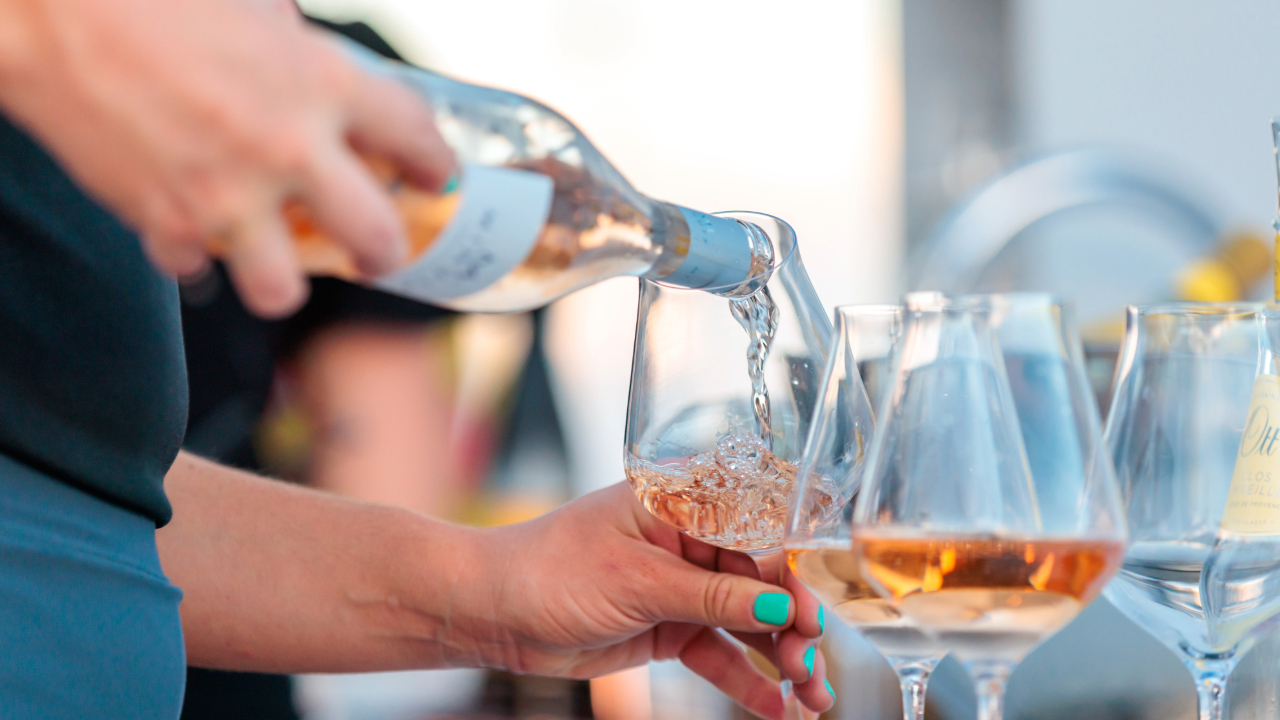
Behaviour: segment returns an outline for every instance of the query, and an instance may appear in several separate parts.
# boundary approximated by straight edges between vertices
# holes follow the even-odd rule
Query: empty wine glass
[[[1256,544],[1233,529],[1227,509],[1238,457],[1250,449],[1241,441],[1252,419],[1251,396],[1275,369],[1263,303],[1214,304],[1174,303],[1130,308],[1106,435],[1113,454],[1132,538],[1121,572],[1105,591],[1108,598],[1122,612],[1176,653],[1195,678],[1201,720],[1222,718],[1227,678],[1274,612],[1273,589],[1267,589],[1267,565],[1274,567],[1276,547],[1265,539]],[[1263,566],[1256,565],[1258,548],[1265,549]],[[1266,430],[1257,426],[1256,439]],[[1269,389],[1280,394],[1273,380]]]
[[[925,635],[886,600],[881,598],[862,576],[852,547],[852,501],[860,482],[866,450],[874,425],[868,398],[880,398],[887,385],[892,351],[901,327],[901,307],[894,305],[862,305],[836,308],[836,339],[828,364],[803,459],[799,467],[796,493],[784,545],[791,570],[837,617],[878,649],[899,676],[905,720],[923,719],[927,678],[947,651],[937,641]]]
[[[716,546],[756,554],[773,552],[781,547],[794,480],[831,339],[831,326],[805,272],[791,227],[779,219],[756,213],[725,213],[727,217],[752,223],[766,232],[775,249],[773,261],[753,284],[758,288],[747,297],[724,297],[732,288],[688,290],[642,279],[628,412],[625,461],[628,480],[645,507],[657,517],[693,537]]]
[[[1201,578],[1201,593],[1211,641],[1219,646],[1240,645],[1246,640],[1251,644],[1275,628],[1280,619],[1280,429],[1280,359],[1276,353],[1280,346],[1280,312],[1270,307],[1257,315],[1260,349],[1249,406],[1222,517],[1211,552],[1207,556]]]
[[[959,658],[976,682],[981,720],[1000,720],[1005,682],[1017,663],[1044,639],[1073,619],[1099,592],[1118,566],[1124,551],[1125,529],[1113,472],[1100,440],[1099,423],[1082,367],[1082,353],[1069,308],[1047,296],[1018,295],[911,300],[904,307],[902,336],[895,352],[893,385],[882,406],[854,513],[853,546],[865,577],[878,593]],[[1019,355],[1011,373],[1005,369],[1010,349]],[[1029,459],[1024,437],[1030,437],[1038,460]]]

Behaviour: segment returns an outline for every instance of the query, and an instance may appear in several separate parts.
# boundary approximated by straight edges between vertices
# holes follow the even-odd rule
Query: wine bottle
[[[1280,316],[1267,312],[1260,316],[1260,335],[1264,341],[1247,415],[1220,527],[1201,574],[1201,596],[1212,640],[1227,648],[1239,643],[1247,647],[1280,624]],[[1280,251],[1280,118],[1274,118],[1272,124],[1277,176],[1277,247]],[[1280,256],[1275,259],[1277,276],[1276,299],[1280,305]]]
[[[746,296],[764,281],[749,282],[772,266],[772,248],[766,234],[750,223],[714,216],[647,197],[635,190],[575,126],[551,108],[508,91],[472,85],[380,57],[352,44],[347,49],[362,67],[405,83],[423,95],[431,105],[440,131],[458,159],[460,171],[442,196],[424,192],[403,181],[392,164],[368,156],[365,161],[389,189],[407,227],[410,247],[407,262],[391,274],[371,280],[374,287],[421,301],[467,311],[499,312],[531,309],[610,277],[631,275],[732,296]],[[363,281],[347,251],[324,235],[301,205],[285,208],[302,264],[309,273]]]

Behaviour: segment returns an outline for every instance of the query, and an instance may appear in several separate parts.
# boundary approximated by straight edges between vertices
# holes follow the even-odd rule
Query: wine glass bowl
[[[880,597],[864,578],[852,544],[852,499],[857,491],[866,457],[866,445],[874,428],[872,407],[868,400],[882,396],[901,324],[901,307],[892,305],[844,306],[836,309],[837,335],[824,376],[810,434],[798,472],[795,499],[784,545],[790,570],[841,621],[859,633],[883,655],[898,676],[903,695],[904,717],[908,720],[922,719],[927,679],[946,649],[923,633],[890,602]]]
[[[1234,542],[1224,517],[1244,432],[1251,410],[1251,396],[1260,373],[1275,373],[1265,304],[1171,303],[1129,308],[1126,331],[1106,434],[1113,456],[1133,541],[1120,572],[1105,592],[1112,604],[1177,654],[1196,679],[1201,718],[1220,718],[1227,677],[1257,636],[1250,625],[1235,633],[1217,623],[1213,600],[1228,600],[1220,591],[1231,589],[1232,561],[1246,545]],[[1274,564],[1275,545],[1265,551]]]
[[[1100,424],[1083,368],[1083,355],[1070,306],[1044,294],[1010,294],[950,299],[938,296],[906,298],[901,339],[894,353],[892,385],[882,404],[853,518],[854,549],[868,582],[900,611],[959,658],[976,681],[982,720],[1000,720],[1004,686],[1017,662],[1093,600],[1119,566],[1125,544],[1125,524],[1112,468],[1101,441]]]
[[[720,547],[756,554],[774,551],[781,546],[795,475],[831,339],[831,326],[805,273],[792,229],[782,220],[757,213],[726,213],[720,215],[753,224],[773,244],[768,263],[747,285],[755,289],[745,296],[735,287],[690,290],[641,279],[625,446],[627,477],[638,498],[652,514],[695,538]]]

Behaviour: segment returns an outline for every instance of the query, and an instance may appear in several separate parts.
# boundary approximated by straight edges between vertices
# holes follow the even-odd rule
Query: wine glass
[[[923,719],[925,694],[928,677],[946,652],[945,647],[923,633],[888,601],[880,598],[862,576],[852,547],[852,500],[861,481],[866,446],[875,425],[868,399],[882,398],[890,373],[891,352],[900,332],[902,309],[896,305],[861,305],[836,308],[836,339],[826,371],[805,452],[799,467],[796,493],[784,545],[790,570],[839,619],[858,632],[884,656],[899,677],[905,720]]]
[[[744,297],[724,297],[735,288],[683,289],[641,279],[625,445],[626,474],[635,493],[652,514],[689,535],[710,544],[755,555],[774,553],[781,547],[792,489],[831,339],[831,325],[804,270],[793,231],[785,222],[764,214],[735,212],[722,215],[758,226],[773,242],[773,260],[754,281],[755,291]]]
[[[1112,468],[1101,444],[1097,414],[1083,370],[1081,347],[1069,307],[1043,294],[908,300],[894,363],[893,385],[883,403],[854,512],[854,550],[868,583],[883,597],[958,657],[976,682],[981,720],[1000,720],[1007,677],[1026,654],[1076,616],[1098,594],[1119,565],[1124,550],[1125,528]]]
[[[1265,621],[1274,613],[1274,588],[1267,587],[1266,563],[1259,569],[1253,549],[1265,548],[1265,561],[1274,567],[1276,551],[1264,535],[1253,538],[1232,532],[1231,515],[1226,513],[1239,456],[1247,453],[1242,438],[1250,420],[1257,420],[1250,407],[1256,379],[1276,371],[1269,337],[1265,306],[1260,303],[1214,304],[1172,303],[1130,308],[1106,435],[1113,455],[1133,541],[1115,581],[1106,590],[1106,596],[1121,611],[1177,654],[1195,678],[1201,720],[1217,720],[1222,717],[1228,675],[1266,627]],[[1241,582],[1241,571],[1262,583]]]

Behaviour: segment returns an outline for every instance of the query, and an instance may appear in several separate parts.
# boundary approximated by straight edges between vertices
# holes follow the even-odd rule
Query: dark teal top
[[[153,519],[158,526],[168,522],[172,511],[163,490],[163,478],[180,447],[185,427],[188,401],[177,287],[149,264],[135,235],[83,193],[35,142],[0,117],[0,452],[42,474]]]

